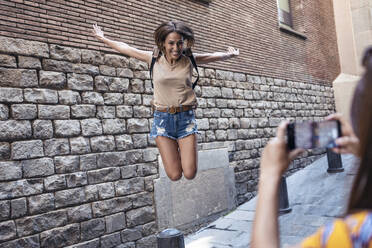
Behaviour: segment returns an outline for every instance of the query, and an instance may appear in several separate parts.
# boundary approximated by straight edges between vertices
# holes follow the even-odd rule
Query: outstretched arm
[[[151,61],[152,52],[148,51],[145,51],[134,48],[123,42],[114,41],[104,37],[104,34],[100,27],[95,24],[93,24],[93,33],[97,39],[103,42],[115,50],[127,56],[132,57],[145,62],[148,63]]]
[[[230,58],[235,57],[239,55],[239,49],[236,49],[232,47],[228,47],[227,52],[220,52],[201,54],[195,54],[195,59],[197,64],[202,64],[219,61],[225,60]]]

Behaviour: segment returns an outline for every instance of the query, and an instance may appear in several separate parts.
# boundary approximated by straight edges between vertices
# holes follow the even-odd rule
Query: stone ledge
[[[207,221],[216,216],[227,212],[236,207],[236,199],[235,178],[233,168],[229,167],[228,154],[227,148],[218,149],[203,151],[199,151],[198,158],[198,175],[192,180],[187,180],[183,178],[176,182],[172,182],[166,175],[161,160],[159,164],[160,178],[154,181],[154,188],[157,219],[159,229],[174,227],[182,229],[186,229]]]
[[[297,31],[286,25],[279,23],[279,29],[284,32],[291,34],[300,38],[304,40],[308,39],[307,38],[303,33]]]

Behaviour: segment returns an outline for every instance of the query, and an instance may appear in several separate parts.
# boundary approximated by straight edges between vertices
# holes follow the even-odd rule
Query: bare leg
[[[161,136],[157,136],[155,140],[161,156],[167,176],[173,181],[175,181],[179,180],[182,176],[182,169],[180,155],[178,149],[178,145],[177,141],[174,140],[167,137]]]
[[[182,163],[182,167],[183,173],[185,177],[186,178],[190,180],[194,178],[196,176],[197,170],[197,138],[195,134],[190,135],[183,138],[178,140],[178,144],[180,149],[180,154]]]

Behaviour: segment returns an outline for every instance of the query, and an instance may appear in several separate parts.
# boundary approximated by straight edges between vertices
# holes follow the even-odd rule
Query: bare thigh
[[[179,146],[177,142],[177,141],[174,140],[167,137],[161,136],[157,136],[155,140],[161,156],[167,176],[172,180],[174,181],[179,180],[182,176],[182,169],[180,155],[178,150]]]
[[[180,153],[182,168],[184,176],[188,179],[192,179],[196,176],[197,168],[197,138],[195,134],[192,134],[178,140],[178,144],[180,149]]]

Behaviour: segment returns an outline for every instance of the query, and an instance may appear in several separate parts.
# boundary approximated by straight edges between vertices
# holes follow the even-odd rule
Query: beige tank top
[[[163,55],[154,63],[153,74],[154,96],[153,102],[155,106],[160,108],[173,107],[177,107],[181,105],[196,105],[196,96],[192,88],[192,71],[193,67],[189,58],[183,55],[181,57],[174,65],[170,65]]]

